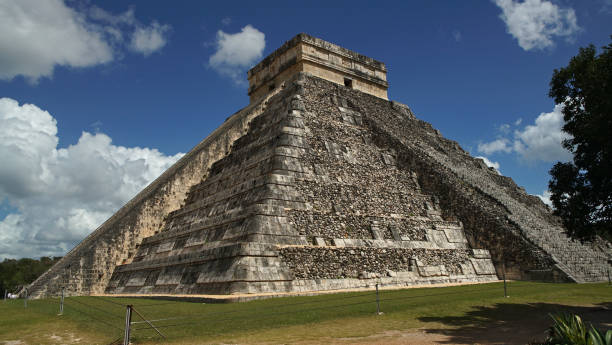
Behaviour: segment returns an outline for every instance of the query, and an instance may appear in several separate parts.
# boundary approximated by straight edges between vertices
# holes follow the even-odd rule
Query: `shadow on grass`
[[[525,304],[501,303],[490,306],[479,306],[462,316],[432,317],[420,317],[419,321],[440,323],[449,328],[442,329],[426,328],[424,332],[445,335],[448,339],[440,343],[453,344],[527,344],[532,341],[545,340],[547,328],[553,323],[548,314],[563,312],[578,314],[586,321],[601,329],[610,329],[612,325],[612,303],[608,302],[592,306],[571,306],[559,304],[543,303],[531,303]]]

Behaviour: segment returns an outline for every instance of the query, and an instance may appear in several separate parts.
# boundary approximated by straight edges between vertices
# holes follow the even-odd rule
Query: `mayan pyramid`
[[[399,286],[430,283],[496,281],[504,268],[510,279],[587,282],[605,279],[610,247],[606,244],[582,244],[568,240],[559,221],[541,201],[463,150],[456,142],[444,138],[431,125],[416,118],[408,106],[388,100],[385,64],[306,34],[297,35],[248,72],[250,105],[241,109],[86,238],[28,288],[33,297],[57,295],[63,287],[67,294],[233,294],[275,292],[300,292],[359,287],[377,282]]]

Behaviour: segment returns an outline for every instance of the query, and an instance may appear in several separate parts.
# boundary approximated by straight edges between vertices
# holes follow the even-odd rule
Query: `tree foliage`
[[[26,285],[31,283],[60,259],[60,257],[55,257],[51,258],[47,257],[41,257],[40,260],[24,258],[18,260],[12,259],[6,259],[0,263],[0,298],[3,298],[5,291],[13,293],[21,286]]]
[[[569,235],[582,240],[592,239],[597,234],[610,239],[612,235],[612,43],[602,48],[602,53],[598,55],[593,45],[580,49],[579,54],[571,59],[568,66],[554,71],[550,86],[549,96],[554,98],[556,104],[563,104],[564,125],[562,129],[573,137],[563,141],[563,146],[573,154],[573,162],[563,163],[558,161],[550,171],[552,178],[548,185],[552,195],[551,199],[557,215],[561,217]]]

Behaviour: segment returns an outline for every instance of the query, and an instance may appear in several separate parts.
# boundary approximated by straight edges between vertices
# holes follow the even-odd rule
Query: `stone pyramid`
[[[387,100],[386,68],[383,63],[302,33],[293,38],[249,71],[251,104],[234,115],[114,215],[29,287],[34,297],[55,295],[64,287],[69,294],[227,294],[299,292],[360,287],[378,282],[389,285],[489,281],[497,280],[504,269],[508,278],[579,282],[605,280],[611,248],[605,243],[582,244],[568,240],[559,222],[538,198],[527,194],[509,178],[500,175],[415,116],[407,106]]]

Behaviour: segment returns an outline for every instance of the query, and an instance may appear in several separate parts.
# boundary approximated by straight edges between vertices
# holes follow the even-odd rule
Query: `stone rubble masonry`
[[[115,214],[29,287],[32,297],[55,296],[65,287],[67,295],[108,294],[224,294],[282,292],[303,292],[360,287],[378,282],[390,285],[405,286],[414,284],[495,281],[505,269],[507,278],[581,282],[605,280],[610,244],[570,242],[558,220],[538,198],[527,194],[509,178],[501,176],[415,116],[408,107],[307,73],[297,72],[265,96],[227,119],[225,123]]]

